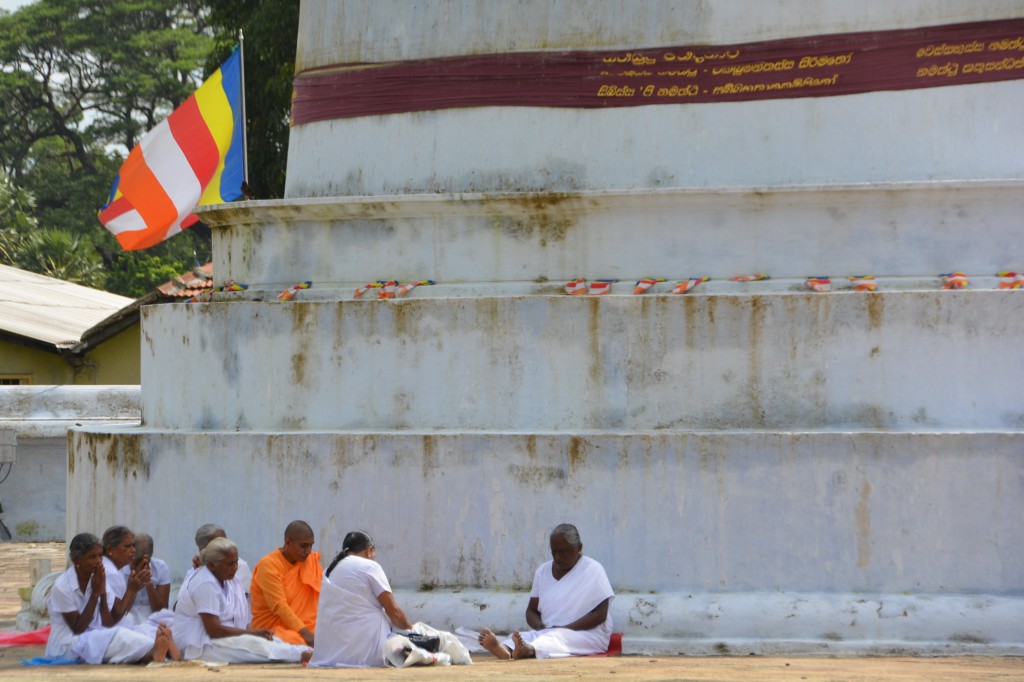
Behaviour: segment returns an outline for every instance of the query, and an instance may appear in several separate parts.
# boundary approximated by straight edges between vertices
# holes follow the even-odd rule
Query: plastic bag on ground
[[[453,633],[437,630],[422,622],[416,622],[410,631],[418,634],[438,637],[440,641],[440,649],[438,653],[432,653],[413,645],[409,638],[399,634],[394,635],[386,641],[382,655],[388,666],[399,668],[420,665],[463,665],[472,663],[469,651]]]

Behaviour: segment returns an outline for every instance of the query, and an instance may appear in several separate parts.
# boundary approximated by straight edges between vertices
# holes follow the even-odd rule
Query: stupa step
[[[71,432],[69,498],[104,500],[78,509],[81,528],[105,528],[119,518],[134,517],[144,529],[181,503],[181,486],[160,484],[186,472],[190,519],[214,518],[231,533],[244,557],[257,557],[279,540],[280,524],[292,518],[315,519],[317,545],[328,556],[338,551],[345,531],[365,526],[370,517],[393,586],[405,590],[504,589],[524,598],[536,566],[548,556],[546,537],[553,520],[586,515],[589,525],[603,530],[583,537],[587,554],[601,561],[617,591],[650,593],[813,592],[1016,594],[1022,571],[1013,558],[1024,540],[1024,496],[1019,494],[1024,432],[872,432],[868,431],[638,432],[579,431],[567,433],[481,432],[246,432],[84,427]],[[167,556],[192,556],[192,535],[185,531],[165,534],[160,543]],[[721,636],[741,636],[742,631],[726,629]],[[772,611],[781,627],[786,612]]]
[[[1024,291],[972,289],[862,293],[782,293],[762,295],[547,296],[311,301],[238,301],[149,307],[143,310],[143,416],[146,426],[187,429],[525,429],[529,430],[774,428],[963,429],[1020,428],[1024,423],[1016,373],[1007,371],[1009,361],[1020,356],[1019,320],[1024,319]],[[183,394],[182,377],[195,377],[201,383]]]
[[[214,271],[219,285],[229,279],[261,288],[310,280],[315,283],[429,279],[444,283],[564,282],[575,278],[708,277],[717,280],[760,272],[787,279],[817,275],[934,276],[956,270],[990,276],[1000,270],[1024,269],[1024,251],[1018,247],[1024,209],[1024,180],[709,189],[555,192],[326,198],[253,202],[203,209],[200,214],[213,228]]]

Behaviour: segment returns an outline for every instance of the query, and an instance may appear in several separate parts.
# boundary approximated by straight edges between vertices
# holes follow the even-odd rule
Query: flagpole
[[[242,123],[242,144],[243,166],[243,175],[245,183],[248,184],[248,165],[247,142],[247,123],[245,103],[245,79],[244,38],[242,29],[239,28],[238,33],[240,56],[241,107]]]

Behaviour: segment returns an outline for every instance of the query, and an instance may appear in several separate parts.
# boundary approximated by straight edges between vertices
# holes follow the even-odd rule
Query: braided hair
[[[346,557],[352,554],[371,548],[375,546],[372,537],[367,533],[363,531],[351,531],[344,537],[342,549],[334,559],[326,570],[325,574],[328,578],[336,565]]]

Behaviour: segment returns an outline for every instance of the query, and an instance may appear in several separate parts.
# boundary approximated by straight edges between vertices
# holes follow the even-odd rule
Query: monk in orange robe
[[[251,587],[252,627],[258,629],[272,629],[275,635],[286,642],[313,647],[319,597],[323,571],[319,552],[312,552],[314,535],[311,527],[304,521],[294,521],[286,527],[283,546],[263,557],[254,567]]]

